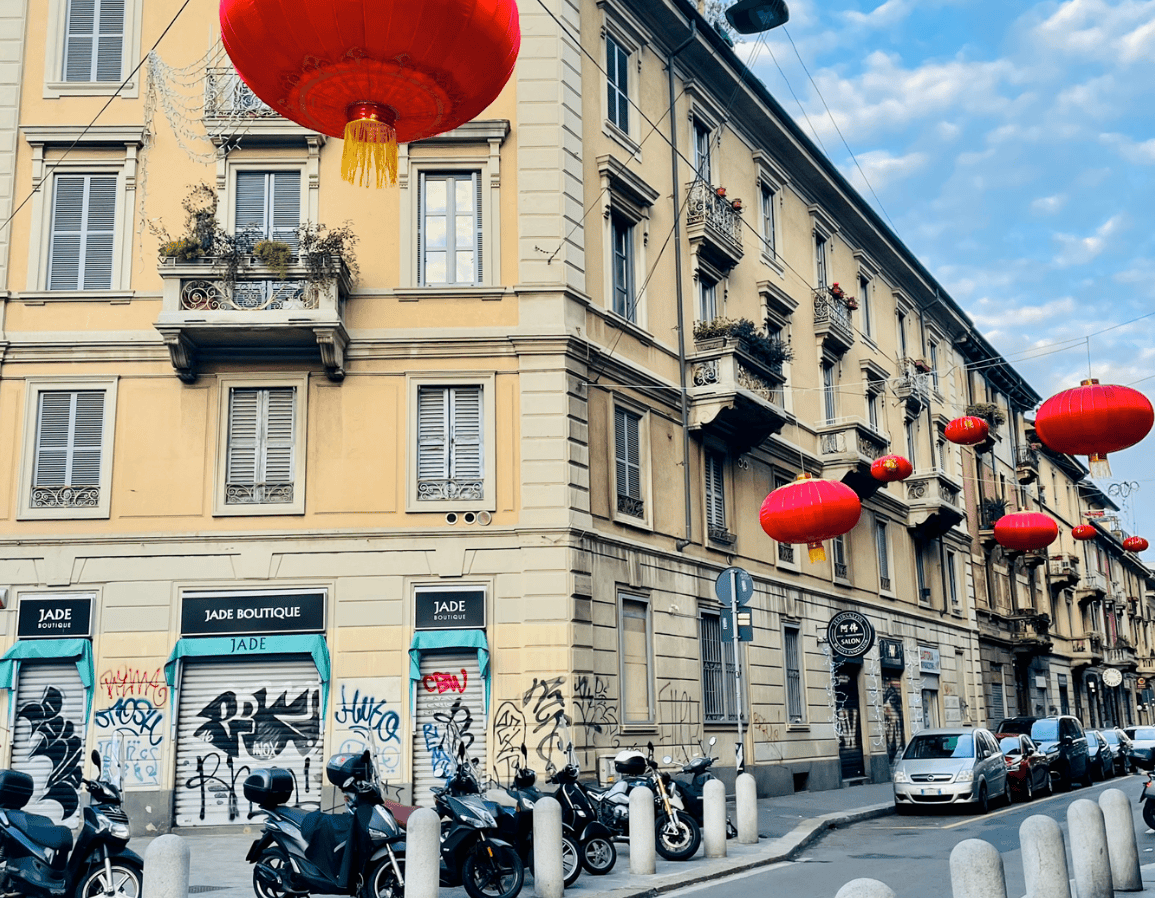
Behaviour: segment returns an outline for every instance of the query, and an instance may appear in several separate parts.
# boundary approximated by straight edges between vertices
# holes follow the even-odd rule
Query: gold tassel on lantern
[[[817,541],[808,543],[808,549],[809,561],[813,563],[825,561],[827,558],[823,545],[821,541]]]
[[[345,129],[342,162],[342,178],[353,185],[370,186],[370,181],[375,179],[377,188],[396,184],[398,165],[398,148],[394,123],[397,117],[392,108],[373,103],[358,103],[349,107],[347,111],[349,118]]]

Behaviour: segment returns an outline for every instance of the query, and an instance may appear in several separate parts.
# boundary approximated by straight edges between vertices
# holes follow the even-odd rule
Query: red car
[[[1038,793],[1050,794],[1052,790],[1049,760],[1028,735],[1001,733],[994,736],[998,740],[1006,761],[1008,782],[1010,783],[1012,792],[1028,800]]]

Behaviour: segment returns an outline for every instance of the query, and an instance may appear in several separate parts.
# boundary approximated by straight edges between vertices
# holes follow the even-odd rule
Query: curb
[[[815,841],[828,830],[855,823],[894,814],[893,802],[888,802],[848,812],[835,812],[803,821],[786,835],[767,842],[768,853],[757,857],[711,859],[723,862],[720,866],[696,874],[682,875],[664,874],[673,877],[671,881],[640,889],[626,887],[598,892],[596,898],[652,898],[672,891],[721,879],[732,875],[789,860]]]

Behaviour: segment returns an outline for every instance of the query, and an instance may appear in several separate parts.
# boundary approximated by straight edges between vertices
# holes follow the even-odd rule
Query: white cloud
[[[1155,138],[1139,142],[1125,135],[1116,133],[1102,134],[1100,139],[1105,145],[1113,147],[1125,160],[1137,164],[1155,164]]]
[[[1053,237],[1061,248],[1052,261],[1060,267],[1088,263],[1105,250],[1110,238],[1118,233],[1125,223],[1123,215],[1115,215],[1101,225],[1092,236],[1080,237],[1068,234],[1056,233]]]
[[[1031,211],[1041,214],[1053,214],[1059,211],[1065,206],[1067,199],[1065,195],[1056,194],[1050,196],[1037,198],[1030,205]]]
[[[924,168],[929,161],[925,153],[914,152],[897,157],[882,149],[857,154],[858,166],[851,162],[845,166],[845,173],[855,188],[867,194],[872,186],[875,191],[880,191],[893,182],[903,179]],[[867,183],[864,184],[863,174]]]
[[[1033,29],[1032,37],[1041,43],[1040,54],[1050,50],[1058,53],[1077,54],[1106,61],[1130,63],[1146,59],[1155,49],[1155,5],[1147,0],[1123,0],[1114,4],[1099,0],[1069,0]]]

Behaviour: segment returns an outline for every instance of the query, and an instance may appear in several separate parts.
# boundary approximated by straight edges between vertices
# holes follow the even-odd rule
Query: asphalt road
[[[1137,798],[1142,788],[1141,776],[1115,778],[1092,786],[994,809],[986,816],[949,814],[935,810],[921,815],[889,816],[829,832],[795,860],[668,894],[683,896],[708,889],[710,898],[748,898],[752,894],[777,894],[833,897],[845,883],[860,876],[886,882],[899,898],[926,898],[930,896],[950,896],[949,855],[955,844],[967,839],[978,838],[993,844],[1003,856],[1008,897],[1016,898],[1025,894],[1018,830],[1024,819],[1042,813],[1057,820],[1067,835],[1066,817],[1068,805],[1080,798],[1096,800],[1105,788],[1119,788],[1126,794],[1133,807],[1141,864],[1155,863],[1155,836],[1143,823]]]

